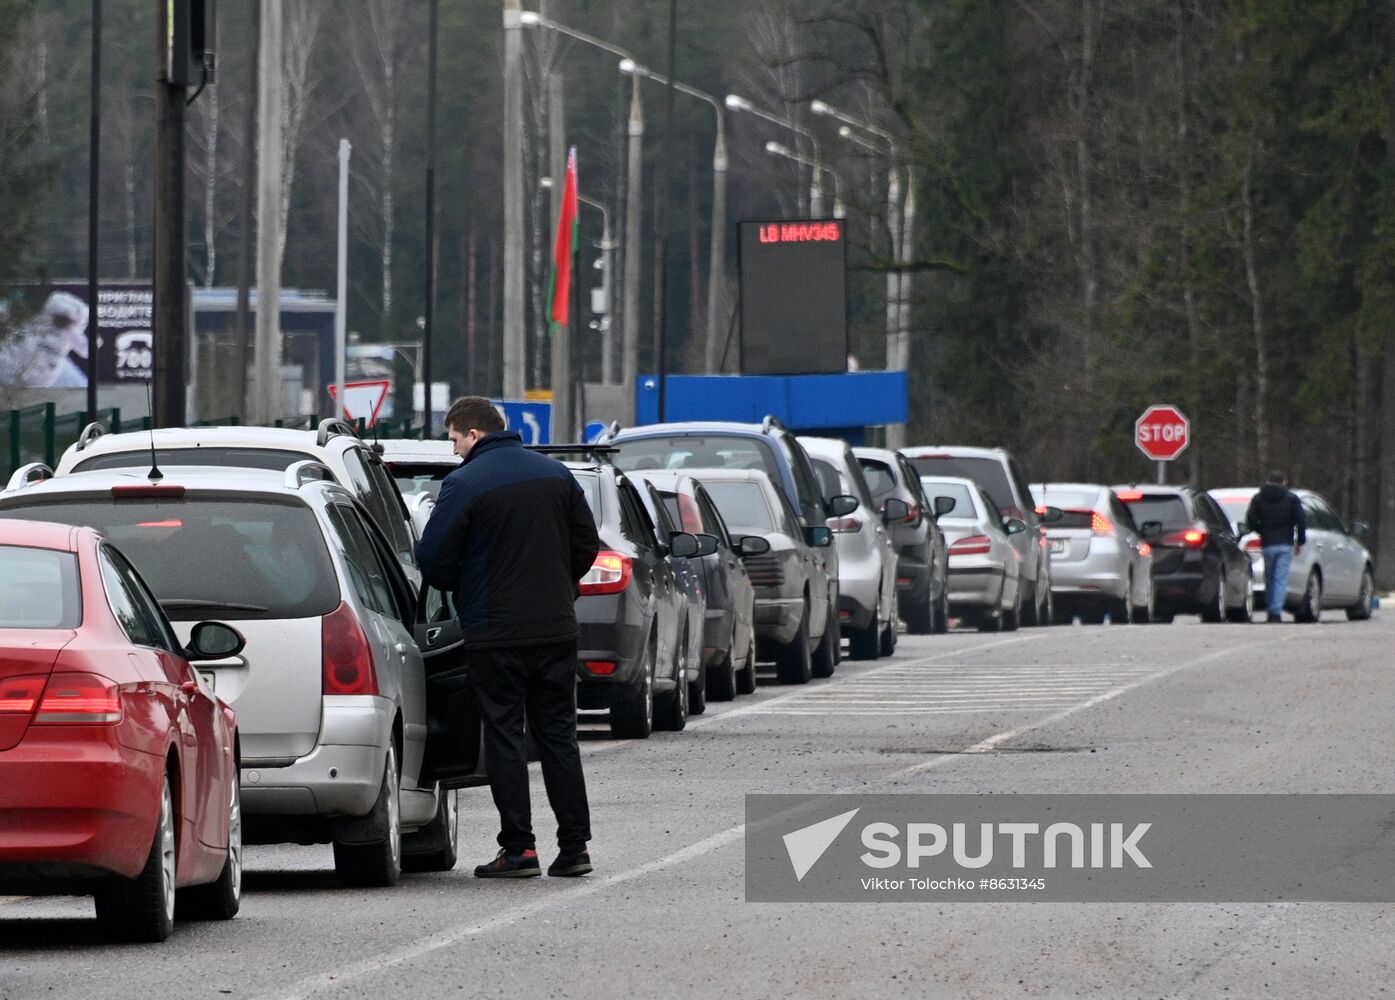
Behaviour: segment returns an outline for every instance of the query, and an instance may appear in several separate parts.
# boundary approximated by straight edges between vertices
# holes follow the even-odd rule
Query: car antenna
[[[149,379],[145,384],[150,425],[150,447],[152,464],[147,477],[152,483],[157,482],[163,479],[163,473],[159,470],[156,460],[156,454],[154,434],[154,427],[153,406]]]

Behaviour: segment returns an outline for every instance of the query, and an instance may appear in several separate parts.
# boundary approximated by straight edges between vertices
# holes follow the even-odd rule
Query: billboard
[[[67,282],[13,287],[0,303],[0,385],[27,388],[85,388],[87,384],[89,303],[86,283]],[[99,385],[117,385],[147,381],[153,372],[153,291],[148,283],[105,283],[100,286],[98,303],[99,335],[97,364]]]
[[[845,221],[843,220],[750,221],[739,223],[741,347],[741,370],[747,374],[794,374],[839,373],[847,371],[846,270]]]

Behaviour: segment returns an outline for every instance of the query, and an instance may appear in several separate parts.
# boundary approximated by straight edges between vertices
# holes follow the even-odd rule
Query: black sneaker
[[[510,854],[505,848],[500,850],[493,861],[475,868],[475,876],[481,878],[518,878],[537,877],[541,875],[541,871],[536,850],[529,849],[519,854]]]
[[[570,854],[562,854],[548,867],[548,875],[552,877],[574,877],[584,875],[592,872],[593,868],[587,851],[582,851]]]
[[[1278,614],[1271,614],[1273,613],[1267,615],[1267,623],[1282,623],[1282,616]]]

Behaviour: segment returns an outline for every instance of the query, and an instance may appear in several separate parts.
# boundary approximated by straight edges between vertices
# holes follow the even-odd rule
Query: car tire
[[[724,702],[732,700],[738,691],[738,673],[734,658],[736,651],[736,634],[734,626],[726,654],[714,669],[705,673],[705,700]]]
[[[1155,598],[1152,583],[1150,578],[1147,601],[1143,606],[1134,606],[1133,619],[1135,624],[1148,624],[1153,621],[1155,609]]]
[[[999,616],[999,630],[1007,632],[1015,631],[1021,626],[1027,605],[1021,600],[1020,594],[1018,600],[1012,608],[1002,610]],[[1035,615],[1035,597],[1030,605]]]
[[[854,660],[876,660],[881,654],[880,617],[880,604],[873,609],[868,625],[862,628],[849,628],[849,643],[850,657]]]
[[[637,684],[612,702],[609,712],[610,727],[613,737],[625,739],[644,739],[650,736],[654,727],[654,703],[653,686],[655,666],[657,656],[656,637],[652,634],[646,643]]]
[[[1305,586],[1302,599],[1300,604],[1294,613],[1297,621],[1307,623],[1315,623],[1320,620],[1321,610],[1322,586],[1321,576],[1315,571],[1310,571]]]
[[[950,610],[948,598],[947,587],[942,585],[940,596],[937,603],[936,618],[933,630],[935,634],[944,634],[948,632],[949,628]]]
[[[827,678],[834,675],[837,664],[834,651],[840,641],[839,634],[834,624],[835,616],[830,616],[829,623],[821,639],[811,655],[811,676],[815,678]]]
[[[914,635],[922,635],[934,633],[937,626],[936,604],[931,595],[931,588],[927,582],[923,599],[913,599],[904,616],[907,632]]]
[[[1252,609],[1254,605],[1253,594],[1253,581],[1247,574],[1245,596],[1241,605],[1227,610],[1227,620],[1233,623],[1248,624],[1252,622]]]
[[[1133,624],[1133,611],[1132,596],[1134,585],[1132,575],[1126,581],[1125,596],[1117,600],[1110,600],[1108,611],[1111,624],[1118,625]]]
[[[1029,602],[1021,599],[1023,595],[1019,594],[1019,600],[1016,610],[1016,617],[1019,625],[1034,626],[1038,624],[1039,620],[1037,614],[1040,589],[1039,580],[1033,582],[1032,589]]]
[[[374,832],[374,839],[365,843],[347,843],[336,833],[333,844],[335,871],[343,882],[353,887],[390,887],[398,882],[402,868],[402,846],[400,800],[400,780],[395,746],[389,745],[379,795],[366,819],[366,826]]]
[[[178,919],[207,920],[228,920],[235,917],[240,908],[243,866],[242,821],[240,798],[240,784],[236,772],[231,783],[232,789],[229,811],[229,841],[227,858],[217,880],[212,883],[176,890],[176,914]]]
[[[706,692],[708,671],[705,664],[701,664],[698,671],[699,675],[697,679],[689,683],[688,698],[689,712],[690,716],[699,716],[705,713],[707,698]]]
[[[793,640],[776,652],[776,669],[778,681],[783,684],[806,684],[812,676],[811,652],[809,645],[809,606],[806,600],[800,623]]]
[[[879,654],[889,657],[895,654],[898,639],[897,626],[897,617],[894,613],[889,619],[887,624],[881,631],[879,638]]]
[[[757,688],[756,666],[757,662],[755,639],[753,635],[748,644],[744,667],[737,673],[736,690],[738,694],[754,694]]]
[[[841,621],[835,608],[830,608],[828,623],[825,634],[826,638],[831,632],[832,638],[830,650],[834,667],[842,661],[842,634]]]
[[[1215,598],[1207,602],[1201,609],[1201,619],[1207,623],[1221,623],[1226,620],[1227,610],[1225,595],[1225,578],[1224,571],[1222,567],[1217,580],[1217,593]]]
[[[1345,609],[1348,620],[1355,621],[1368,620],[1372,617],[1374,586],[1371,568],[1367,566],[1363,571],[1360,589],[1357,602]]]
[[[674,672],[675,684],[673,693],[664,705],[658,707],[655,719],[656,727],[664,730],[676,732],[682,731],[686,726],[690,712],[689,699],[689,684],[685,677],[688,654],[689,634],[686,627],[682,634],[675,660]]]
[[[459,815],[457,789],[441,789],[437,812],[428,824],[415,833],[403,837],[402,870],[406,872],[442,872],[454,870],[458,859],[458,825]]]
[[[115,879],[100,886],[95,895],[96,916],[102,936],[108,941],[157,943],[166,940],[172,933],[175,915],[176,819],[168,771],[162,783],[160,807],[150,850],[141,872],[133,879]]]

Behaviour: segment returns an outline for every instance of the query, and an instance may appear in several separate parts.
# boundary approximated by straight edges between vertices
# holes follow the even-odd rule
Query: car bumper
[[[786,644],[792,641],[798,632],[803,613],[804,603],[802,597],[762,597],[758,596],[755,603],[755,625],[757,638],[763,642]]]
[[[1078,562],[1062,563],[1053,561],[1051,571],[1051,589],[1055,600],[1121,600],[1128,594],[1127,569],[1122,574],[1117,566],[1092,563],[1089,559]]]
[[[705,666],[713,667],[721,663],[729,651],[733,637],[734,613],[727,610],[709,608],[705,615],[703,639],[703,660]]]
[[[44,892],[42,883],[116,875],[134,878],[145,864],[155,830],[165,758],[124,747],[117,740],[115,726],[94,735],[94,728],[44,729],[32,727],[18,746],[0,753],[0,890],[24,884],[24,892]]]
[[[839,591],[837,604],[840,621],[856,628],[865,628],[871,623],[880,595],[880,567],[870,562],[861,564],[840,563]]]
[[[909,595],[913,598],[925,595],[931,581],[931,569],[928,563],[902,554],[897,560],[897,593]]]
[[[241,771],[242,809],[250,816],[310,816],[330,819],[363,816],[371,810],[381,790],[386,751],[393,739],[394,704],[386,698],[355,696],[326,696],[323,700],[321,731],[316,750],[286,767],[244,766]]]
[[[1004,583],[1004,572],[999,566],[982,564],[965,566],[950,565],[948,582],[950,610],[996,608],[1001,604]]]

